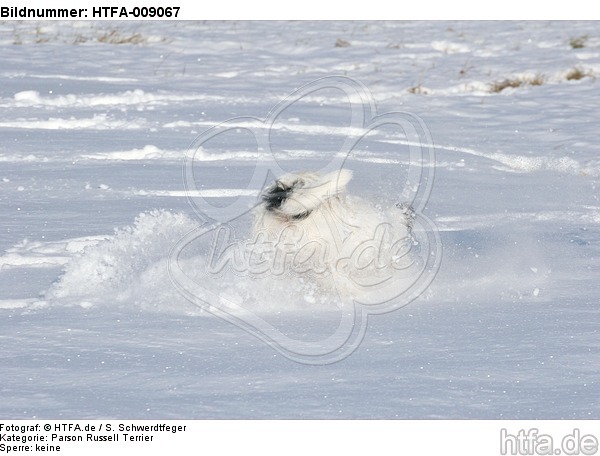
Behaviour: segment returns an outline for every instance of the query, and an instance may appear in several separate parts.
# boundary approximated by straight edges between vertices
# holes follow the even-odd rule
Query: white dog
[[[381,212],[375,209],[364,200],[346,195],[346,187],[353,174],[348,169],[325,174],[307,172],[285,175],[274,182],[262,195],[262,203],[255,209],[254,232],[255,245],[261,246],[265,261],[271,261],[272,271],[275,275],[295,274],[303,276],[316,277],[320,285],[334,286],[338,291],[342,289],[354,295],[366,288],[370,289],[389,280],[396,271],[405,270],[413,264],[409,254],[412,244],[411,231],[414,212],[408,205],[398,205],[390,210]]]

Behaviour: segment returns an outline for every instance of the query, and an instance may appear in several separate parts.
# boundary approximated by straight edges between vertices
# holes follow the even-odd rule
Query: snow
[[[3,58],[0,93],[0,226],[1,416],[5,418],[359,418],[600,419],[600,307],[600,226],[598,132],[600,41],[595,22],[118,22],[1,22],[0,41]],[[204,276],[211,246],[202,229],[204,210],[232,221],[232,236],[243,240],[252,225],[247,213],[274,174],[308,169],[329,171],[342,164],[355,173],[347,189],[381,211],[393,210],[400,195],[423,196],[424,188],[412,181],[410,151],[421,144],[389,124],[361,138],[352,110],[369,99],[326,86],[295,101],[287,96],[307,84],[329,75],[344,75],[363,84],[372,94],[377,115],[401,110],[420,117],[433,139],[435,179],[420,207],[416,230],[423,255],[436,243],[426,232],[434,225],[443,251],[440,269],[416,300],[373,312],[328,293],[303,276],[263,281],[228,271],[217,277]],[[308,364],[306,356],[293,357],[293,352],[335,348],[338,355]],[[507,80],[520,83],[495,93],[491,85]],[[194,297],[198,289],[210,296],[212,308]],[[572,48],[570,40],[585,36],[584,48]],[[214,126],[223,133],[199,143]],[[582,79],[567,79],[573,69],[581,69]],[[347,138],[358,139],[346,157]],[[350,45],[336,48],[338,38]],[[266,133],[271,153],[264,149]]]

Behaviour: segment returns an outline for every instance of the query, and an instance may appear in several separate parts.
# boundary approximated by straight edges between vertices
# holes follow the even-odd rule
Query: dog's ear
[[[346,169],[342,169],[339,171],[335,171],[327,174],[322,177],[321,182],[323,182],[322,194],[331,196],[336,195],[345,191],[348,183],[352,178],[353,174],[351,170]]]

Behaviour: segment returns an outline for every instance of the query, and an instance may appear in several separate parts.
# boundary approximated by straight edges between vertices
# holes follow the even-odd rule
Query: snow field
[[[3,59],[0,93],[0,280],[2,417],[15,418],[598,418],[600,411],[598,323],[600,211],[597,113],[600,55],[597,25],[591,22],[531,23],[213,23],[9,23],[0,24]],[[234,200],[250,207],[261,190],[248,184],[254,170],[265,171],[270,159],[286,172],[327,167],[349,133],[349,100],[336,90],[323,90],[293,106],[272,125],[273,157],[265,157],[243,130],[205,144],[194,157],[195,188],[190,194],[183,184],[182,161],[194,140],[210,126],[241,115],[264,119],[272,108],[297,87],[330,74],[344,74],[361,81],[373,94],[378,112],[405,111],[419,115],[433,135],[437,174],[424,213],[436,223],[443,248],[443,262],[431,286],[413,303],[394,312],[370,317],[364,340],[341,362],[319,367],[295,363],[239,327],[201,310],[175,290],[169,276],[169,256],[175,243],[201,223],[185,197],[206,201],[225,212]],[[341,304],[299,278],[264,285],[231,275],[207,286],[215,293],[237,299],[251,294],[268,322],[290,338],[313,343],[335,333]],[[407,173],[409,140],[384,127],[356,146],[343,164],[355,173],[348,190],[383,210],[396,202]],[[189,271],[201,270],[207,248],[186,251],[183,262]],[[236,223],[240,236],[250,228],[248,217]],[[581,70],[581,79],[568,79],[575,69]],[[571,46],[574,38],[583,39],[583,48]],[[334,47],[339,37],[351,46]],[[494,91],[507,80],[514,86]]]

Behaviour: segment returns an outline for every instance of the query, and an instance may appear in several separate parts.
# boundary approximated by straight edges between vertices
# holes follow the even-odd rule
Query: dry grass
[[[498,93],[508,88],[516,88],[520,87],[524,85],[524,81],[520,79],[505,79],[505,80],[493,82],[490,86],[490,92],[494,93]]]
[[[88,40],[88,38],[81,34],[77,34],[73,40],[73,44],[77,45],[80,44],[86,43]]]
[[[569,42],[571,48],[576,49],[584,48],[586,44],[588,39],[588,35],[583,35],[583,36],[571,38]]]
[[[413,94],[423,95],[427,95],[429,92],[420,85],[416,85],[418,86],[414,86],[406,90],[410,93]]]
[[[499,93],[508,88],[517,88],[527,86],[540,86],[546,83],[547,81],[543,75],[539,74],[533,77],[519,77],[509,78],[499,81],[493,82],[489,87],[489,93]],[[564,76],[564,80],[569,81],[577,81],[586,77],[590,77],[595,79],[595,75],[592,71],[583,69],[579,67],[575,67],[568,71]]]
[[[509,78],[499,81],[493,82],[490,86],[489,91],[492,93],[499,93],[508,88],[517,88],[525,86],[538,86],[543,85],[545,81],[543,75],[537,75],[530,78]]]
[[[141,44],[146,42],[146,38],[145,38],[139,33],[128,34],[124,34],[118,30],[115,29],[105,33],[98,38],[98,42],[112,44]]]
[[[351,46],[350,42],[340,38],[338,38],[335,43],[335,47],[338,48],[338,47],[341,48],[349,47]]]
[[[527,81],[527,84],[530,85],[535,86],[539,86],[543,85],[545,81],[543,76],[539,74],[535,76]]]
[[[69,34],[69,30],[63,31],[63,30],[40,26],[31,27],[15,21],[12,32],[12,43],[15,45],[24,45],[52,43],[62,43],[75,45],[79,45],[87,43],[101,43],[117,45],[141,45],[149,42],[149,38],[134,30],[124,30],[120,28],[93,26],[84,29],[80,28]]]
[[[575,80],[579,80],[585,77],[589,76],[591,75],[580,68],[573,68],[565,75],[565,79],[569,81]]]

